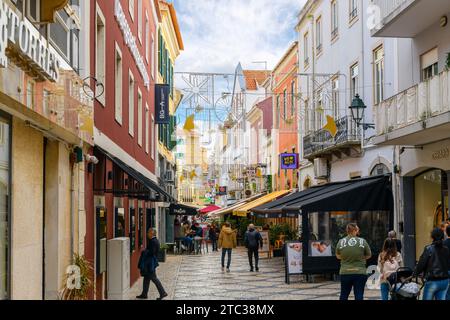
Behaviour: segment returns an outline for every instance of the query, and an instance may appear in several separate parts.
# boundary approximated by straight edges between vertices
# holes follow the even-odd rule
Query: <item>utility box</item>
[[[130,238],[125,237],[108,240],[107,249],[107,273],[108,295],[108,300],[126,300],[130,287]]]

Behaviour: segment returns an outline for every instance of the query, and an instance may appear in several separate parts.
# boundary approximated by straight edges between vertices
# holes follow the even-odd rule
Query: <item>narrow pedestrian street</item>
[[[165,263],[161,263],[157,271],[158,276],[168,293],[168,300],[339,300],[340,282],[334,282],[316,277],[313,283],[308,283],[302,276],[291,276],[291,284],[285,284],[284,275],[284,265],[283,258],[273,258],[269,259],[265,255],[260,260],[260,272],[249,272],[247,253],[244,248],[239,248],[233,251],[230,273],[222,272],[220,265],[220,253],[216,252],[199,255],[169,255]],[[134,300],[142,288],[142,278],[130,289],[129,299]],[[379,290],[370,290],[366,288],[365,300],[379,300]],[[158,294],[155,286],[150,284],[149,301],[157,298]],[[349,299],[354,299],[353,294]]]

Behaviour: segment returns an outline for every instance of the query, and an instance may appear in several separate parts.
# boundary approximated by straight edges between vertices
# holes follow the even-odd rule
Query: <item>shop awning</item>
[[[253,201],[250,202],[234,210],[233,211],[233,215],[240,216],[246,216],[248,212],[249,212],[254,208],[262,205],[267,203],[284,196],[290,192],[292,192],[288,190],[282,190],[284,191],[279,191],[273,192]]]
[[[388,211],[392,210],[393,202],[391,178],[390,175],[385,175],[367,178],[357,179],[348,181],[332,183],[320,186],[316,186],[304,191],[293,194],[273,202],[251,209],[256,216],[268,218],[286,216],[300,213],[300,211],[313,212],[342,211]]]
[[[176,204],[172,203],[169,208],[169,215],[175,215],[190,216],[194,216],[198,214],[198,208],[184,204],[178,203]]]
[[[96,148],[106,155],[112,162],[120,168],[126,173],[134,179],[142,184],[149,189],[150,189],[164,197],[165,197],[165,202],[176,202],[176,200],[156,183],[128,165],[118,158],[109,153],[96,145]]]
[[[221,209],[222,208],[215,205],[211,205],[209,206],[208,206],[204,208],[199,210],[200,215],[201,214],[205,214],[216,211]]]
[[[229,214],[233,212],[233,210],[237,209],[242,206],[265,195],[265,193],[261,193],[261,194],[256,195],[246,199],[241,200],[230,206],[213,212],[208,213],[208,217],[212,218],[217,217],[221,215]]]

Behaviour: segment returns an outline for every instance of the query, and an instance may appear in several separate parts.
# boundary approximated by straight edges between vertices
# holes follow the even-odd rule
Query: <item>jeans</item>
[[[156,286],[160,296],[162,296],[166,294],[165,290],[162,285],[159,279],[157,278],[156,273],[157,272],[154,272],[149,275],[144,277],[143,283],[143,287],[142,296],[143,296],[147,297],[149,289],[150,281],[152,281],[155,285]]]
[[[389,283],[384,282],[380,284],[381,298],[381,300],[386,301],[390,300],[389,299],[389,295],[390,287]]]
[[[427,281],[424,287],[423,298],[423,300],[446,300],[447,293],[449,285],[449,279],[444,279],[446,280]]]
[[[225,256],[227,252],[228,254],[227,267],[229,270],[231,263],[231,257],[232,249],[230,248],[222,248],[222,252],[221,263],[223,268],[225,265]]]
[[[248,248],[248,254],[249,264],[252,271],[253,269],[253,255],[255,259],[255,265],[256,269],[258,269],[259,255],[259,248],[257,247],[255,248]]]
[[[354,275],[341,275],[341,287],[340,300],[347,300],[353,287],[355,297],[355,300],[364,300],[364,291],[367,280],[367,275],[362,275],[356,274]]]
[[[215,239],[211,240],[212,244],[212,251],[218,251],[217,248],[217,241],[218,240]]]
[[[447,292],[446,299],[448,301],[450,301],[450,271],[448,272],[449,276],[449,287]]]

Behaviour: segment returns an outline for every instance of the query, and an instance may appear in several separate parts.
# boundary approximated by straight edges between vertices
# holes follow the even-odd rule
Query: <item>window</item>
[[[351,99],[353,99],[359,92],[359,67],[358,63],[357,63],[350,67],[350,89]]]
[[[142,0],[138,0],[138,17],[137,21],[138,25],[138,37],[141,44],[142,44],[143,40],[142,42],[143,23],[143,13]]]
[[[11,244],[9,240],[9,236],[10,232],[9,228],[10,222],[10,208],[9,199],[11,198],[10,175],[11,166],[10,161],[10,121],[0,115],[0,148],[1,152],[0,181],[0,300],[4,300],[10,298],[9,286],[10,282],[10,265],[9,252],[11,248]]]
[[[60,12],[57,12],[55,16],[55,23],[49,24],[49,35],[52,42],[56,46],[66,59],[70,59],[70,32],[69,28],[64,21],[69,21],[68,15],[66,20],[63,20],[67,17],[61,17]],[[65,11],[60,11],[65,14]]]
[[[285,89],[283,93],[283,119],[286,120],[287,118],[287,90]]]
[[[351,21],[357,17],[358,15],[358,8],[357,1],[359,0],[349,0],[349,20]]]
[[[382,46],[374,50],[373,56],[374,62],[374,82],[375,86],[374,91],[375,89],[374,96],[374,104],[378,104],[383,100],[384,88],[384,51]]]
[[[154,159],[155,157],[155,150],[156,140],[153,138],[156,136],[155,127],[155,122],[153,114],[151,117],[151,134],[152,136],[150,137],[151,147],[151,158]]]
[[[141,146],[142,146],[143,140],[143,134],[142,130],[144,129],[142,127],[143,123],[143,107],[142,94],[139,88],[138,90],[138,145]]]
[[[35,105],[35,84],[32,80],[28,80],[27,83],[26,102],[27,107],[31,109],[34,109]]]
[[[322,21],[320,16],[316,21],[316,44],[317,54],[320,54],[322,50]]]
[[[134,21],[135,17],[135,0],[128,0],[129,2],[129,12],[132,20]]]
[[[148,16],[147,11],[145,13],[145,38],[144,36],[146,43],[145,42],[146,59],[147,63],[150,63],[150,47],[151,43],[150,38],[150,28]]]
[[[376,165],[375,165],[370,174],[372,176],[382,175],[390,173],[390,171],[388,167],[384,164],[380,163]]]
[[[106,45],[105,40],[106,42],[105,31],[105,20],[98,7],[97,6],[96,29],[96,78],[99,83],[106,84],[105,79],[105,69],[106,57],[105,53],[106,53],[105,49]],[[106,92],[99,96],[100,92],[96,92],[97,100],[105,106],[105,100]],[[101,90],[103,89],[97,89],[96,86],[96,90]]]
[[[49,103],[50,93],[49,91],[44,89],[43,92],[43,115],[48,116],[49,116]]]
[[[122,125],[122,55],[119,48],[117,43],[116,42],[115,63],[115,118],[117,122],[121,125]]]
[[[337,0],[335,0],[331,2],[331,36],[332,40],[338,36],[338,23],[339,25],[338,18],[338,7]]]
[[[21,0],[12,0],[13,3],[19,11],[19,12],[23,13],[23,2],[25,1]]]
[[[292,81],[291,86],[291,115],[294,116],[295,114],[296,96],[296,92],[295,81]]]
[[[421,78],[422,76],[422,81],[425,81],[437,75],[438,75],[438,49],[436,48],[434,49],[429,51],[421,56],[421,65],[422,71]]]
[[[279,128],[280,120],[280,97],[278,94],[276,97],[276,126],[277,130]]]
[[[134,101],[135,93],[135,83],[133,75],[130,69],[129,74],[129,134],[134,137],[134,129],[135,105]]]
[[[305,69],[309,64],[309,36],[307,32],[304,36],[304,43],[303,47],[304,53],[304,61]]]
[[[149,154],[150,146],[150,141],[149,130],[150,132],[149,114],[150,114],[148,105],[146,102],[145,113],[145,133],[146,145],[145,150],[147,154]]]
[[[73,33],[72,34],[72,48],[71,53],[72,57],[71,58],[72,66],[77,72],[79,69],[79,51],[78,53],[79,47],[79,40],[77,34]]]
[[[27,8],[27,17],[33,22],[39,22],[40,20],[40,0],[31,0],[33,1],[28,1],[26,2]]]
[[[316,130],[318,130],[322,128],[323,127],[324,119],[324,115],[323,96],[323,92],[320,90],[317,94],[317,109],[315,110],[315,114],[317,114],[317,125]]]
[[[155,43],[154,36],[152,33],[151,38],[151,73],[152,79],[155,79]]]
[[[339,79],[338,77],[334,77],[332,80],[332,106],[333,116],[336,121],[338,119],[340,115],[339,114]]]
[[[309,133],[310,129],[310,123],[309,104],[309,100],[305,100],[304,105],[305,103],[305,115],[304,120],[305,134]]]

